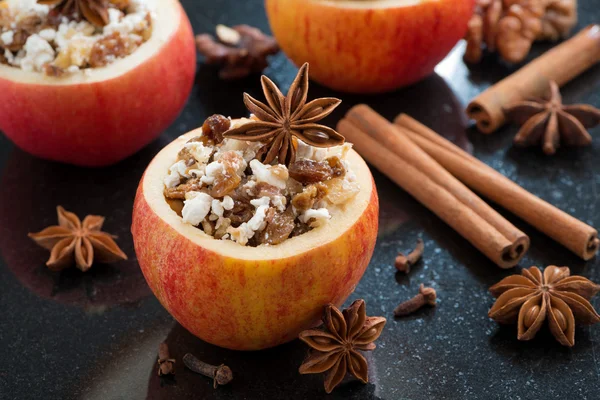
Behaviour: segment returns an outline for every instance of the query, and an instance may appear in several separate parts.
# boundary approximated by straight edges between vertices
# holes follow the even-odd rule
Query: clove
[[[426,305],[435,306],[436,304],[436,298],[437,298],[435,289],[425,287],[422,283],[419,289],[419,293],[415,297],[400,304],[394,309],[394,314],[396,317],[405,316],[411,314]]]
[[[176,360],[171,358],[170,357],[168,346],[166,342],[164,342],[159,345],[158,360],[158,376],[170,375],[174,374],[174,365]]]
[[[403,253],[399,253],[395,260],[395,266],[398,270],[407,274],[410,272],[411,267],[419,261],[424,251],[424,243],[422,239],[418,239],[417,244],[414,250],[405,256]]]
[[[211,365],[200,360],[188,352],[183,358],[183,362],[186,367],[192,371],[213,379],[213,384],[215,389],[219,385],[227,385],[233,378],[232,370],[227,366],[223,364],[216,366]]]

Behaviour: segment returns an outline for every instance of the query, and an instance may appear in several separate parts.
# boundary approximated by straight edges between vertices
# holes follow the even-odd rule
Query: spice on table
[[[470,118],[477,122],[477,128],[484,133],[492,133],[506,122],[504,109],[510,105],[523,100],[542,96],[547,92],[548,82],[553,81],[562,86],[600,61],[600,24],[589,26],[571,38],[549,50],[499,82],[487,89],[472,100],[469,104],[466,111]]]
[[[415,297],[400,304],[394,309],[394,316],[398,317],[410,315],[424,306],[427,305],[435,307],[437,297],[435,289],[426,287],[422,283],[419,289],[419,293]]]
[[[307,103],[309,66],[306,62],[299,70],[285,97],[274,83],[265,76],[261,77],[262,88],[268,105],[261,102],[244,93],[244,103],[248,109],[258,120],[247,123],[223,133],[226,138],[255,142],[262,141],[267,142],[259,151],[259,159],[265,164],[270,164],[277,156],[279,164],[291,165],[295,160],[297,144],[296,138],[312,146],[323,148],[341,145],[344,143],[344,137],[331,128],[315,123],[330,114],[342,101],[336,98],[321,98],[313,100]]]
[[[46,264],[52,271],[59,271],[74,264],[82,271],[88,271],[94,261],[102,263],[110,263],[127,259],[127,257],[114,241],[115,237],[101,230],[105,217],[94,215],[86,216],[83,222],[73,213],[66,211],[62,206],[58,206],[57,210],[59,225],[51,226],[37,233],[29,233],[28,236],[34,240],[37,244],[51,251],[50,257]]]
[[[231,369],[227,366],[223,364],[216,366],[211,365],[201,361],[191,354],[190,353],[186,353],[183,358],[183,362],[186,367],[192,371],[213,379],[213,385],[215,389],[219,385],[226,385],[233,380],[233,375]]]
[[[470,63],[476,63],[481,60],[484,46],[490,52],[497,52],[506,61],[515,63],[523,60],[529,52],[533,42],[542,32],[542,17],[545,11],[545,3],[525,0],[514,1],[492,0],[477,0],[474,13],[468,24],[467,32],[465,37],[467,44],[464,59]]]
[[[544,269],[543,275],[539,268],[535,266],[522,270],[520,275],[512,275],[504,279],[490,288],[492,295],[498,299],[488,313],[489,317],[500,323],[518,323],[518,340],[529,340],[535,337],[546,318],[551,332],[558,342],[565,346],[572,347],[575,342],[575,323],[592,324],[600,322],[600,317],[589,301],[600,290],[600,286],[582,276],[570,276],[570,269],[566,267],[549,266]]]
[[[529,146],[542,143],[544,153],[550,155],[555,153],[557,148],[562,144],[570,146],[585,146],[591,144],[592,138],[586,129],[598,125],[600,121],[600,110],[590,105],[585,104],[563,105],[559,88],[556,82],[549,81],[550,95],[543,99],[521,101],[509,106],[505,111],[507,119],[522,126],[514,139],[515,144],[522,146]]]
[[[395,266],[398,270],[407,274],[410,272],[411,267],[415,264],[421,259],[424,249],[424,243],[422,239],[418,239],[417,244],[414,250],[407,255],[402,254],[404,253],[399,253],[395,260]]]
[[[325,307],[322,325],[318,328],[306,330],[300,333],[299,338],[310,346],[311,350],[299,369],[300,374],[327,373],[325,380],[325,390],[328,394],[339,384],[348,373],[364,383],[368,383],[368,365],[367,361],[360,351],[373,351],[376,347],[374,342],[380,335],[387,320],[382,317],[366,317],[366,306],[364,300],[357,300],[341,313],[332,303]]]
[[[217,25],[216,30],[217,41],[211,34],[196,35],[196,44],[199,52],[205,56],[207,64],[220,66],[219,77],[224,80],[233,80],[242,78],[252,74],[262,72],[268,65],[267,57],[279,53],[279,47],[274,38],[265,34],[258,29],[247,25],[241,25],[230,27],[223,25]]]
[[[477,192],[516,215],[573,252],[584,260],[589,260],[597,253],[600,243],[597,230],[563,211],[539,198],[435,132],[406,114],[400,114],[395,120],[396,124],[404,128],[404,133],[423,150],[438,162],[453,175]]]
[[[170,358],[169,350],[167,343],[164,342],[159,345],[158,362],[158,376],[170,375],[174,374],[174,365],[177,360]]]
[[[410,139],[404,129],[399,128],[366,105],[362,104],[351,108],[343,119],[338,124],[337,129],[353,144],[355,149],[370,163],[381,171],[439,217],[497,265],[502,268],[509,268],[515,266],[527,251],[530,243],[528,236],[516,227],[473,192]]]

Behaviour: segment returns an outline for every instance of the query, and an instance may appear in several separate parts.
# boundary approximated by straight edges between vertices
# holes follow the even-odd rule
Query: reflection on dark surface
[[[2,173],[1,182],[4,194],[0,199],[0,224],[2,231],[0,238],[0,249],[7,266],[22,284],[39,296],[63,303],[75,305],[94,310],[116,304],[133,303],[151,293],[137,264],[130,233],[132,203],[139,179],[154,153],[164,145],[167,140],[158,140],[138,154],[110,168],[98,169],[77,168],[37,159],[19,150],[14,150]],[[48,226],[57,224],[56,205],[61,205],[83,218],[87,213],[107,216],[103,229],[118,236],[117,242],[130,259],[110,265],[95,264],[89,272],[85,273],[73,268],[54,273],[44,266],[50,252],[38,246],[26,236],[28,232],[36,232]]]
[[[299,375],[298,369],[307,351],[307,346],[297,340],[273,349],[251,352],[231,351],[214,346],[199,340],[177,323],[166,339],[172,357],[177,359],[175,379],[167,379],[158,377],[156,363],[150,367],[147,400],[180,399],[250,399],[265,399],[268,392],[268,399],[301,399],[320,398],[325,396],[323,385],[324,375]],[[381,350],[376,349],[374,354],[366,354],[370,364],[369,379],[370,383],[365,385],[348,377],[327,399],[361,399],[372,400],[380,398],[375,395],[377,375],[373,360]],[[204,362],[214,365],[225,364],[232,369],[234,379],[230,384],[214,389],[212,379],[192,372],[183,366],[182,358],[188,351]]]

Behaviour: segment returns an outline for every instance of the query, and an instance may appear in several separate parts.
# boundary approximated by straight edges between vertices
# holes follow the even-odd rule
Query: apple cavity
[[[73,73],[60,78],[50,77],[38,72],[29,72],[0,63],[0,129],[20,148],[38,157],[84,166],[103,166],[115,163],[134,153],[153,140],[172,123],[181,111],[193,86],[196,64],[196,56],[193,32],[185,12],[177,0],[146,0],[154,11],[152,37],[133,53],[106,66]]]
[[[195,130],[177,139],[161,151],[149,165],[139,185],[133,211],[132,233],[139,264],[149,285],[160,302],[186,329],[207,342],[230,349],[253,350],[271,347],[295,339],[299,332],[318,323],[325,305],[332,303],[340,306],[353,291],[367,267],[374,249],[378,228],[378,197],[370,171],[363,159],[351,149],[347,157],[361,187],[360,192],[346,204],[343,210],[333,210],[331,220],[326,224],[276,245],[252,247],[213,238],[194,226],[184,223],[182,219],[168,204],[164,195],[164,180],[179,151],[188,140],[200,134],[201,130]]]

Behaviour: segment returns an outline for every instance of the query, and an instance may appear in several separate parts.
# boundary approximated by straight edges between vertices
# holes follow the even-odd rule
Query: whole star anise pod
[[[85,272],[90,268],[94,261],[109,263],[127,259],[127,257],[114,241],[112,235],[101,231],[104,221],[104,217],[92,215],[86,216],[83,222],[73,213],[67,211],[59,205],[57,209],[59,225],[48,227],[37,233],[31,233],[27,235],[34,240],[37,244],[51,251],[51,255],[46,264],[52,271],[59,271],[70,266],[75,263],[78,269]]]
[[[256,157],[266,164],[270,164],[277,158],[280,164],[291,165],[295,160],[297,144],[294,137],[310,145],[317,147],[329,147],[344,144],[344,137],[331,128],[315,123],[329,115],[342,101],[335,98],[320,98],[307,103],[309,63],[305,63],[300,69],[285,97],[274,83],[264,75],[260,79],[268,105],[261,102],[244,93],[244,102],[247,108],[259,120],[247,123],[224,133],[225,138],[249,141],[265,141],[266,143]]]
[[[329,304],[325,309],[323,323],[319,328],[307,330],[300,333],[299,338],[311,347],[311,351],[300,367],[299,372],[302,374],[327,373],[325,380],[325,389],[328,394],[342,381],[348,372],[364,383],[368,383],[368,363],[360,351],[373,351],[377,346],[373,343],[380,335],[386,322],[384,317],[366,317],[366,306],[364,300],[355,300],[350,307],[341,312],[333,305]]]
[[[550,95],[545,99],[522,101],[507,108],[505,112],[507,119],[523,126],[514,138],[515,145],[528,146],[542,143],[544,152],[549,155],[554,154],[561,143],[570,146],[583,146],[591,144],[592,138],[586,129],[594,126],[600,123],[600,110],[592,106],[584,104],[563,105],[559,87],[555,82],[550,81]]]
[[[490,292],[498,299],[488,313],[489,317],[500,323],[518,323],[518,340],[530,340],[536,335],[546,318],[553,336],[563,345],[570,347],[574,345],[575,321],[586,324],[593,324],[600,321],[600,317],[588,300],[600,290],[600,286],[581,276],[570,276],[570,271],[568,267],[547,266],[543,273],[535,266],[528,269],[523,269],[520,275],[509,276],[490,288]]]
[[[82,17],[92,24],[98,26],[103,26],[109,23],[108,11],[109,5],[109,0],[36,0],[40,4],[54,6],[53,10],[63,15],[68,16],[76,15]]]

